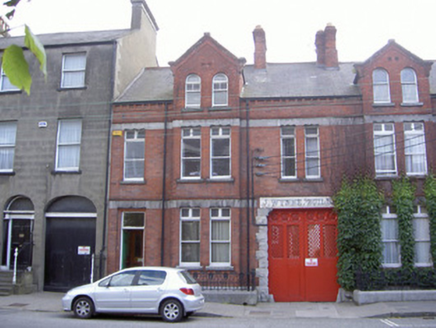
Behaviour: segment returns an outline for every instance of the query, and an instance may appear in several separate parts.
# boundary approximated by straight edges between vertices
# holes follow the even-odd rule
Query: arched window
[[[373,91],[374,103],[390,103],[391,101],[390,97],[389,80],[389,76],[387,72],[383,69],[377,69],[373,71]]]
[[[187,76],[185,86],[185,107],[190,108],[200,108],[201,104],[201,80],[199,76],[194,74],[192,74]]]
[[[406,68],[401,71],[401,81],[402,89],[403,103],[419,103],[418,88],[416,74],[414,70],[410,68]]]
[[[212,105],[215,107],[216,106],[227,106],[228,104],[228,79],[226,75],[224,74],[218,74],[214,76],[213,81],[212,90],[213,88],[213,97],[212,101],[213,101]]]

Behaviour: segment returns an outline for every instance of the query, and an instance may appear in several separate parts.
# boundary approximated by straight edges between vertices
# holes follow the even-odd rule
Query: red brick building
[[[256,285],[260,300],[297,301],[320,301],[335,300],[339,287],[336,282],[336,216],[333,210],[332,197],[339,188],[343,176],[369,171],[383,187],[389,188],[391,180],[404,173],[421,182],[435,163],[435,126],[436,78],[431,61],[424,61],[392,41],[363,63],[342,63],[338,61],[334,26],[328,26],[316,34],[317,61],[307,63],[267,64],[265,31],[258,26],[254,31],[254,65],[249,65],[223,47],[207,33],[183,55],[168,67],[146,68],[114,103],[110,167],[108,225],[108,272],[134,265],[184,266],[213,284],[215,277],[224,277],[233,285]],[[398,249],[386,247],[386,265],[397,265]],[[422,258],[431,263],[425,243]]]

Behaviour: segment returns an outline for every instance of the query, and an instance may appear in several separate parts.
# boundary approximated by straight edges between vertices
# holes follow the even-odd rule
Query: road
[[[204,316],[194,316],[180,323],[174,324],[164,323],[159,317],[141,316],[132,317],[124,316],[106,316],[101,315],[95,318],[88,320],[82,320],[74,318],[71,313],[55,312],[38,312],[9,309],[0,309],[0,327],[9,328],[26,328],[30,327],[35,328],[85,328],[102,327],[106,328],[131,327],[169,327],[173,325],[178,328],[187,327],[206,327],[210,328],[219,327],[231,328],[236,327],[240,328],[275,327],[287,327],[310,328],[318,327],[327,328],[355,328],[372,327],[376,328],[405,327],[426,328],[431,327],[436,328],[436,320],[434,317],[424,318],[401,318],[379,319],[374,318],[356,319],[296,318],[291,319],[268,317],[240,317],[236,318]]]

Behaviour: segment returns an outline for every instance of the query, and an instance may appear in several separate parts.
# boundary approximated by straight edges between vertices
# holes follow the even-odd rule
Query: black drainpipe
[[[164,266],[164,255],[165,235],[165,214],[166,192],[166,170],[167,148],[167,130],[168,108],[168,102],[165,102],[165,108],[164,129],[163,162],[163,169],[162,188],[161,211],[161,266]]]
[[[247,278],[247,290],[251,289],[250,288],[250,139],[249,126],[250,128],[249,119],[249,104],[247,99],[245,104],[246,104],[245,108],[246,112],[246,176],[247,185],[246,192],[246,212],[247,232],[246,230],[247,236],[247,266],[246,270]]]

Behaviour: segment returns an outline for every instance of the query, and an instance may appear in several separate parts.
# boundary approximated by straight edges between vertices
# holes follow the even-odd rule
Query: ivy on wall
[[[436,271],[434,267],[436,260],[436,178],[435,174],[429,174],[425,180],[424,191],[426,206],[430,221],[430,250],[433,261],[433,267],[419,268],[414,266],[414,248],[415,242],[413,232],[414,205],[416,188],[406,176],[392,182],[392,201],[398,221],[399,239],[401,251],[401,268],[395,269],[381,269],[382,260],[381,211],[385,203],[384,196],[378,189],[374,180],[368,177],[359,177],[350,182],[344,178],[341,188],[334,198],[335,209],[338,214],[338,237],[337,241],[338,253],[338,283],[346,290],[351,290],[362,287],[368,290],[409,286],[416,286],[420,288],[436,288]]]
[[[339,256],[338,263],[338,282],[345,290],[352,290],[356,288],[355,274],[357,270],[368,271],[374,271],[379,269],[382,257],[380,220],[381,210],[384,202],[384,198],[381,192],[379,192],[374,181],[367,177],[359,177],[350,182],[346,179],[343,180],[341,188],[334,198],[335,209],[338,214],[338,235],[337,244]]]
[[[401,262],[403,273],[406,275],[411,275],[414,269],[414,248],[415,242],[413,232],[413,218],[414,210],[415,188],[411,183],[407,177],[402,177],[401,179],[392,181],[392,186],[393,190],[392,197],[394,207],[395,205],[398,222],[399,236],[399,241],[401,252]]]

